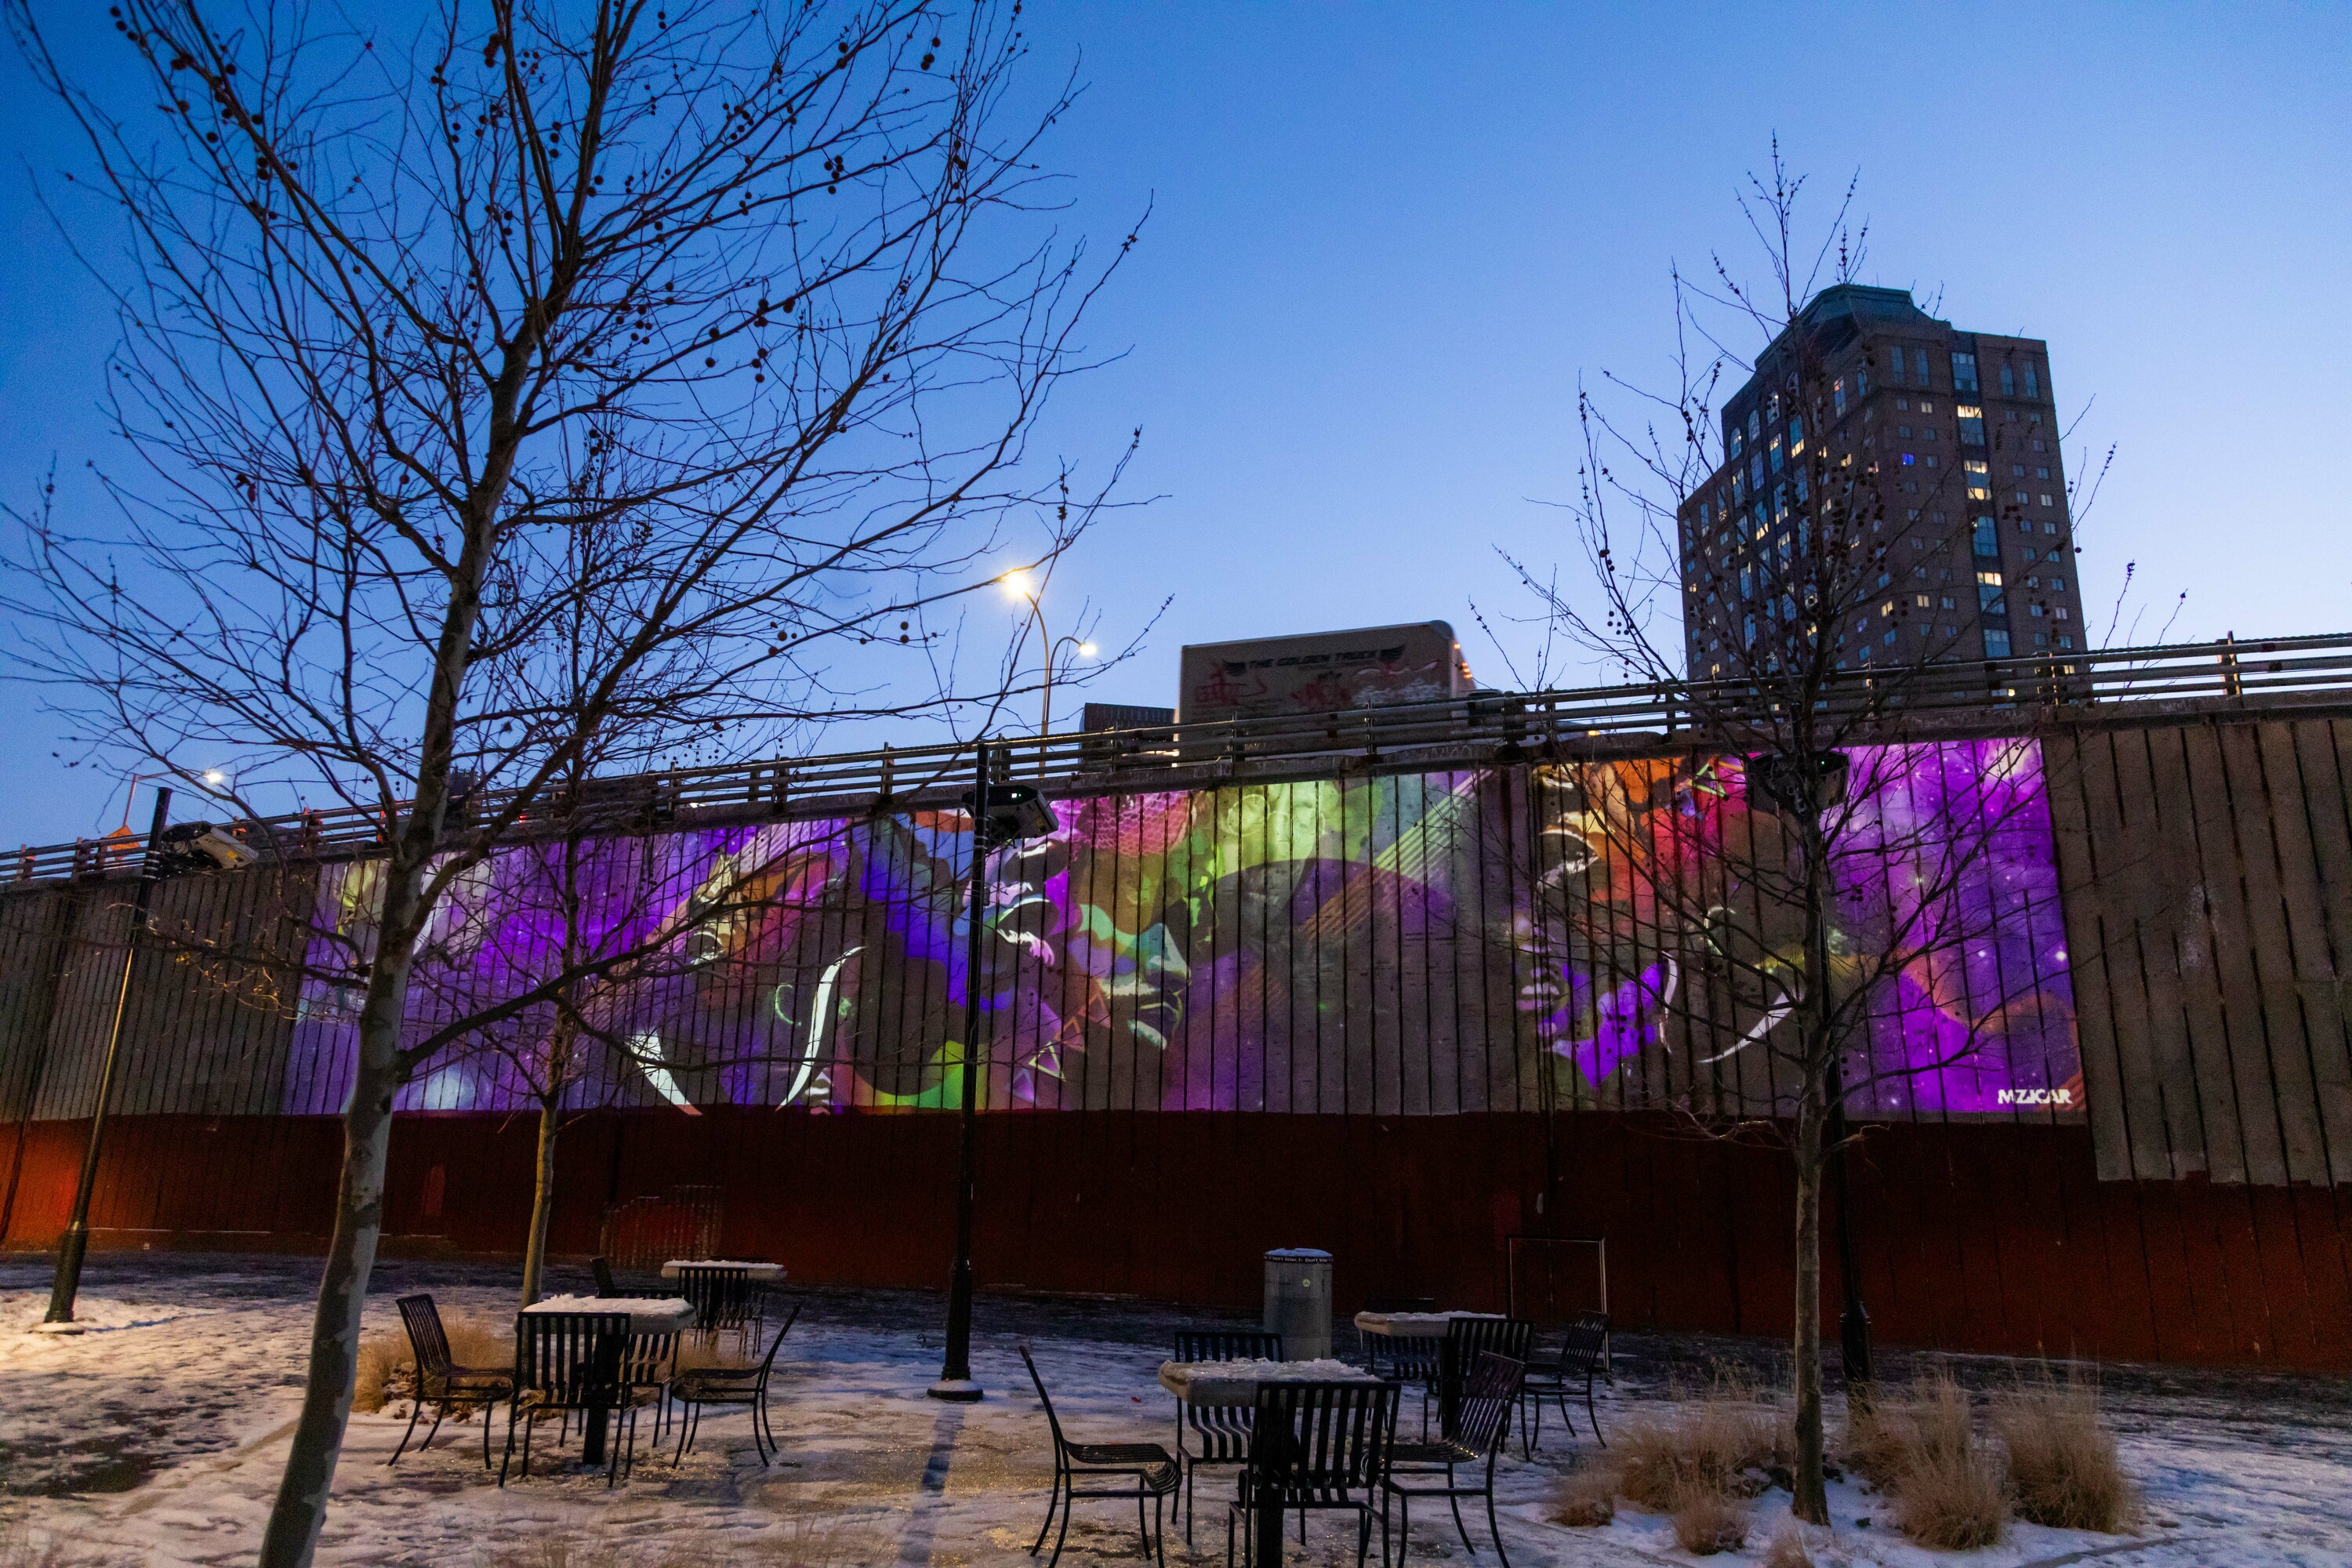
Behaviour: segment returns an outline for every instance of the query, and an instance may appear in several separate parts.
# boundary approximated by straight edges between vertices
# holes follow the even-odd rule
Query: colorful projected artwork
[[[404,1109],[504,1110],[529,1104],[527,1070],[558,1029],[551,1003],[464,1029],[473,1013],[589,956],[622,960],[567,993],[592,1067],[565,1092],[568,1102],[881,1110],[950,1108],[961,1095],[966,995],[980,993],[979,1101],[990,1110],[1084,1109],[1408,1114],[1676,1103],[1727,1115],[1769,1113],[1790,1090],[1770,1047],[1791,1025],[1797,930],[1751,870],[1779,855],[1780,823],[1749,797],[1736,760],[1681,760],[1476,770],[1058,799],[1056,832],[991,857],[977,974],[966,963],[970,825],[958,812],[798,822],[512,849],[463,879],[418,948],[411,1037],[459,1029],[403,1099]],[[1892,749],[1856,758],[1873,783],[1838,861],[1832,967],[1846,984],[1870,974],[1866,1040],[1846,1068],[1856,1111],[1900,1116],[2080,1107],[2080,1082],[2049,823],[2032,743],[1987,741]],[[285,1110],[339,1110],[352,1050],[352,993],[314,982],[303,995]],[[326,868],[314,963],[369,951],[373,867]]]

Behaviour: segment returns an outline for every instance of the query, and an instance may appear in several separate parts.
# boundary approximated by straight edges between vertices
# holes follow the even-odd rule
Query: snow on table
[[[521,1310],[526,1314],[576,1313],[625,1313],[630,1318],[632,1333],[666,1333],[678,1331],[692,1323],[695,1305],[682,1298],[600,1298],[578,1296],[549,1297]]]
[[[1163,1362],[1158,1373],[1160,1384],[1186,1403],[1205,1405],[1254,1405],[1260,1382],[1349,1382],[1376,1383],[1381,1380],[1362,1369],[1337,1360],[1277,1361],[1260,1359],[1192,1363]]]
[[[688,1270],[741,1269],[750,1280],[766,1282],[782,1281],[787,1273],[782,1265],[771,1261],[712,1259],[672,1259],[662,1264],[659,1276],[664,1279],[677,1279]]]
[[[1394,1338],[1435,1338],[1446,1336],[1452,1321],[1458,1319],[1501,1320],[1502,1314],[1460,1310],[1436,1312],[1359,1312],[1353,1319],[1354,1325],[1362,1332]]]

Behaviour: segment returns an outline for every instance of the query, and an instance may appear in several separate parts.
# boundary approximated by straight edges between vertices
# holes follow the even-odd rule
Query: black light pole
[[[159,867],[173,790],[158,788],[151,828],[140,870],[117,1000],[103,1063],[83,1162],[68,1224],[60,1242],[53,1290],[44,1325],[72,1325],[79,1278],[88,1245],[88,1221],[136,959]]]
[[[944,1361],[940,1378],[926,1391],[933,1398],[956,1402],[978,1402],[984,1391],[970,1375],[970,1344],[973,1289],[972,1249],[974,1219],[978,1039],[981,1020],[980,970],[982,951],[982,913],[986,859],[991,850],[991,748],[983,742],[976,743],[975,778],[970,803],[973,834],[968,903],[966,997],[963,1029],[955,1255],[951,1271]]]

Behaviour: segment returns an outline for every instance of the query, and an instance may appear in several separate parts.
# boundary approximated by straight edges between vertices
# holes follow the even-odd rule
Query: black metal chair
[[[631,1335],[631,1319],[625,1313],[522,1313],[517,1315],[515,1385],[499,1482],[503,1488],[513,1456],[516,1425],[523,1427],[522,1476],[529,1477],[530,1439],[536,1424],[549,1414],[580,1412],[590,1420],[602,1410],[612,1426],[623,1428],[631,1462],[634,1458],[635,1409],[621,1400],[621,1367]],[[608,1431],[608,1488],[617,1479],[624,1446],[618,1432]]]
[[[1029,1554],[1038,1554],[1059,1510],[1061,1523],[1050,1565],[1057,1563],[1066,1540],[1072,1503],[1079,1499],[1135,1500],[1146,1558],[1165,1564],[1160,1510],[1167,1499],[1178,1490],[1179,1471],[1176,1460],[1158,1443],[1079,1444],[1066,1438],[1026,1342],[1017,1347],[1048,1419],[1055,1449],[1055,1477],[1047,1517]],[[1080,1489],[1080,1481],[1110,1479],[1125,1477],[1127,1484]],[[1143,1505],[1148,1497],[1153,1505],[1146,1524]]]
[[[676,1367],[677,1351],[680,1336],[677,1331],[633,1332],[624,1349],[619,1369],[618,1392],[621,1401],[634,1406],[640,1394],[652,1392],[657,1416],[654,1442],[661,1443],[668,1401],[668,1386]]]
[[[746,1347],[755,1345],[762,1326],[765,1289],[751,1280],[746,1268],[694,1265],[680,1268],[678,1280],[683,1297],[695,1306],[694,1331],[713,1341],[720,1333],[738,1332]]]
[[[1458,1508],[1464,1497],[1484,1497],[1498,1559],[1508,1568],[1496,1515],[1494,1480],[1496,1461],[1507,1444],[1511,1416],[1518,1400],[1525,1366],[1520,1362],[1489,1352],[1481,1352],[1463,1384],[1454,1432],[1438,1441],[1392,1445],[1381,1483],[1383,1563],[1388,1562],[1389,1503],[1394,1500],[1399,1514],[1397,1568],[1402,1568],[1409,1550],[1411,1501],[1417,1498],[1446,1499],[1466,1549],[1475,1556],[1475,1549]],[[1456,1474],[1457,1468],[1484,1462],[1484,1475],[1478,1485],[1465,1484]],[[1443,1486],[1410,1484],[1417,1478],[1442,1479]]]
[[[496,1403],[512,1396],[515,1385],[511,1370],[462,1366],[455,1363],[433,1296],[420,1293],[398,1298],[396,1301],[411,1345],[415,1370],[410,1422],[387,1465],[396,1464],[412,1435],[424,1405],[429,1399],[436,1405],[436,1418],[419,1451],[428,1447],[451,1406],[479,1402],[483,1409],[483,1458],[486,1470],[489,1466],[491,1417]]]
[[[773,1363],[782,1344],[798,1318],[801,1308],[795,1304],[757,1367],[726,1368],[696,1368],[678,1373],[670,1380],[665,1398],[680,1404],[681,1437],[673,1465],[680,1464],[698,1433],[701,1411],[709,1405],[740,1405],[749,1408],[755,1444],[763,1468],[769,1465],[772,1451],[781,1451],[767,1413],[767,1401]]]
[[[1530,1321],[1504,1318],[1456,1317],[1450,1321],[1446,1337],[1438,1342],[1435,1371],[1428,1388],[1435,1394],[1439,1409],[1439,1437],[1449,1438],[1456,1436],[1457,1406],[1465,1379],[1481,1353],[1493,1352],[1525,1365],[1535,1330]],[[1428,1399],[1425,1394],[1423,1408],[1423,1437],[1427,1438]]]
[[[1608,1348],[1609,1321],[1604,1312],[1583,1311],[1568,1329],[1558,1352],[1550,1355],[1539,1354],[1530,1361],[1521,1395],[1520,1417],[1524,1454],[1530,1459],[1539,1445],[1542,1402],[1549,1398],[1559,1403],[1562,1421],[1572,1431],[1572,1422],[1566,1401],[1570,1391],[1580,1384],[1597,1443],[1605,1447],[1594,1405],[1593,1381]]]
[[[1368,1370],[1379,1373],[1381,1358],[1387,1355],[1394,1367],[1400,1355],[1411,1357],[1416,1345],[1428,1346],[1429,1341],[1398,1340],[1387,1335],[1370,1334],[1359,1328],[1357,1336],[1360,1356]],[[1436,1310],[1434,1297],[1386,1296],[1368,1298],[1358,1310],[1370,1313],[1429,1313]],[[1421,1357],[1431,1364],[1417,1371],[1391,1372],[1402,1381],[1425,1381],[1433,1371],[1434,1348],[1430,1348]]]
[[[1252,1451],[1228,1513],[1227,1564],[1232,1568],[1234,1525],[1243,1525],[1245,1565],[1255,1560],[1256,1512],[1262,1504],[1301,1514],[1302,1536],[1307,1511],[1353,1511],[1360,1517],[1358,1568],[1367,1560],[1376,1491],[1387,1467],[1386,1448],[1392,1436],[1400,1390],[1393,1382],[1259,1383],[1254,1409]]]
[[[1176,1458],[1183,1478],[1182,1503],[1188,1547],[1192,1542],[1195,1511],[1194,1479],[1202,1465],[1238,1465],[1246,1462],[1252,1425],[1251,1407],[1195,1405],[1180,1399],[1178,1407]],[[1174,1360],[1180,1363],[1253,1359],[1281,1360],[1282,1343],[1280,1335],[1258,1331],[1181,1331],[1175,1335]]]

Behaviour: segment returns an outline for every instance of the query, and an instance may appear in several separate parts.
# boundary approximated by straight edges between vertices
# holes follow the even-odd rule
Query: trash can
[[[1284,1359],[1297,1361],[1330,1358],[1332,1352],[1332,1254],[1314,1248],[1277,1248],[1265,1254],[1263,1328],[1282,1337]]]

